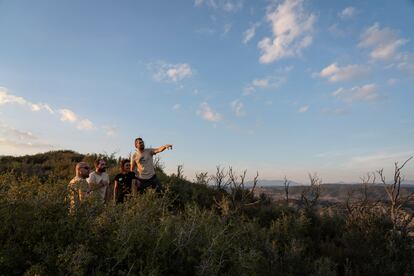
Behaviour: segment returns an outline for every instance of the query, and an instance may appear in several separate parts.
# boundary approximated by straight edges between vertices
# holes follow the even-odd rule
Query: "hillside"
[[[67,189],[68,179],[72,178],[74,164],[80,160],[91,162],[98,155],[83,155],[68,150],[23,157],[0,157],[0,275],[60,275],[64,274],[89,275],[325,275],[409,275],[414,269],[414,241],[411,234],[414,229],[407,221],[409,210],[404,208],[397,210],[398,216],[393,216],[389,203],[384,202],[379,205],[372,201],[353,200],[347,208],[320,207],[319,199],[315,197],[316,190],[306,189],[306,201],[297,198],[295,205],[273,200],[258,190],[244,189],[239,179],[224,179],[229,186],[222,188],[189,181],[178,175],[166,175],[159,166],[156,172],[163,185],[165,193],[158,195],[152,192],[132,197],[123,204],[108,203],[104,205],[91,199],[86,201],[72,212],[68,212]],[[323,185],[323,197],[341,198],[353,187],[344,185]],[[117,171],[117,157],[107,156],[111,178]],[[292,187],[291,196],[297,196],[304,187]]]

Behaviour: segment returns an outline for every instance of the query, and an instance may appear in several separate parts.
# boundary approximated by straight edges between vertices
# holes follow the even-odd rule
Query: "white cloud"
[[[366,66],[355,64],[350,65],[342,67],[340,67],[335,63],[333,63],[323,69],[319,74],[320,77],[327,78],[330,82],[334,82],[351,80],[363,77],[369,73],[369,68]]]
[[[232,24],[228,23],[229,24],[225,24],[223,28],[223,33],[224,35],[231,31],[232,27]]]
[[[254,79],[252,82],[253,86],[260,87],[264,88],[269,86],[269,79]]]
[[[398,56],[398,64],[396,65],[398,69],[405,71],[405,72],[410,74],[414,74],[414,54],[410,53],[403,53]]]
[[[73,123],[77,122],[76,127],[79,130],[85,131],[95,129],[95,127],[91,120],[84,118],[80,118],[76,113],[69,109],[61,109],[57,111],[60,115],[60,119],[62,122],[66,122]],[[103,129],[105,130],[104,126]]]
[[[244,109],[244,105],[238,98],[230,103],[231,108],[234,114],[239,117],[244,116],[246,113]]]
[[[268,76],[264,78],[259,78],[255,79],[249,84],[244,87],[244,91],[243,94],[245,95],[249,95],[256,91],[256,89],[273,89],[277,88],[286,81],[286,77],[284,76]]]
[[[8,104],[10,103],[14,103],[22,105],[26,105],[27,103],[27,102],[24,98],[16,96],[13,95],[8,93],[7,89],[0,87],[0,105]]]
[[[90,120],[86,119],[82,119],[84,120],[79,121],[77,125],[77,128],[80,130],[91,130],[95,128],[93,124]]]
[[[377,99],[378,97],[378,90],[376,85],[374,84],[366,84],[368,85],[361,86],[357,86],[350,89],[339,88],[339,89],[332,93],[333,96],[339,98],[348,102],[359,101],[372,101]]]
[[[34,140],[38,139],[34,134],[29,131],[23,131],[7,125],[8,124],[0,123],[0,131],[2,134],[12,138],[15,140]]]
[[[221,10],[227,12],[236,12],[242,9],[243,7],[243,0],[195,0],[194,4],[196,7],[200,7],[204,5],[205,5],[209,8],[216,10]]]
[[[193,74],[193,70],[190,65],[185,63],[183,64],[169,64],[161,62],[156,65],[155,66],[156,67],[155,72],[153,75],[154,80],[158,81],[177,82],[182,80],[186,78],[190,78]],[[153,66],[151,65],[150,65],[151,69]]]
[[[203,4],[204,0],[195,0],[195,1],[194,5],[197,6],[199,6]]]
[[[261,23],[255,23],[248,29],[244,32],[243,36],[243,40],[242,40],[244,44],[246,44],[255,36],[256,28],[258,28],[260,24]]]
[[[45,110],[49,112],[50,114],[54,114],[54,112],[51,107],[47,104],[43,104],[41,103],[39,104],[30,104],[30,107],[32,111],[36,111]]]
[[[216,112],[205,102],[204,102],[202,103],[201,103],[198,112],[197,110],[197,114],[207,121],[216,122],[220,121],[223,119],[222,115]]]
[[[370,55],[372,59],[377,60],[387,60],[395,58],[398,56],[398,49],[408,41],[408,40],[400,38],[397,31],[386,27],[381,29],[378,23],[376,23],[365,30],[362,34],[358,46],[362,48],[370,48],[371,51]]]
[[[0,87],[0,105],[11,104],[18,104],[24,106],[29,107],[31,111],[35,111],[35,112],[43,110],[45,110],[52,114],[55,112],[50,108],[50,106],[49,105],[40,103],[36,104],[29,101],[19,96],[16,96],[12,94],[10,94],[6,88]]]
[[[114,126],[106,125],[102,127],[105,132],[106,135],[109,136],[117,136],[117,128]]]
[[[0,122],[0,135],[3,137],[0,137],[0,151],[3,154],[11,154],[15,155],[18,154],[25,154],[38,152],[40,150],[49,150],[54,148],[53,145],[41,142],[38,137],[31,132],[17,129],[6,124]]]
[[[299,108],[298,112],[300,113],[304,113],[308,111],[309,110],[309,106],[307,105],[308,106],[303,106]]]
[[[10,94],[4,88],[0,88],[0,105],[9,104],[17,104],[25,106],[29,108],[30,110],[35,112],[43,110],[47,111],[51,114],[55,114],[55,111],[47,104],[41,103],[35,104],[21,97]],[[78,121],[78,116],[71,110],[64,108],[56,111],[60,116],[60,120],[64,122],[70,122],[72,123]],[[91,121],[87,119],[83,119],[78,125],[78,129],[84,130],[89,129],[93,125]]]
[[[176,111],[180,110],[181,108],[181,104],[176,104],[173,106],[173,110]]]
[[[246,95],[251,95],[252,93],[256,91],[256,90],[252,85],[248,85],[244,87],[243,91],[243,95],[248,96]]]
[[[337,37],[344,37],[347,33],[347,31],[339,27],[337,23],[335,23],[331,25],[328,29],[329,32],[333,35]]]
[[[68,109],[61,109],[57,112],[61,115],[60,120],[64,122],[68,121],[69,122],[74,122],[78,120],[78,116],[72,111]]]
[[[313,26],[316,20],[316,16],[314,14],[310,14],[303,8],[303,0],[285,0],[283,3],[278,5],[276,9],[267,13],[266,18],[271,24],[274,37],[270,38],[266,37],[259,42],[258,46],[262,53],[260,60],[261,63],[270,63],[283,58],[297,56],[301,54],[302,49],[307,48],[312,42]]]
[[[0,87],[0,105],[11,104],[16,104],[21,105],[25,107],[34,112],[38,112],[39,111],[44,110],[48,112],[53,115],[59,115],[62,122],[68,122],[73,123],[78,122],[77,127],[80,130],[88,130],[95,129],[95,127],[91,120],[85,118],[81,118],[73,111],[69,109],[65,108],[60,109],[56,110],[52,109],[49,104],[45,103],[39,103],[35,104],[21,97],[8,93],[8,89]]]
[[[347,7],[338,14],[338,16],[342,19],[350,19],[354,17],[357,13],[357,9],[354,7],[351,6]]]

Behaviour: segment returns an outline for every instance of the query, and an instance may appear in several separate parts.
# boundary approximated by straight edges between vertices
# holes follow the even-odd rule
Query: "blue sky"
[[[113,153],[126,157],[134,150],[133,139],[141,135],[149,147],[172,143],[175,149],[161,154],[168,172],[173,172],[178,164],[183,164],[186,175],[191,179],[197,171],[214,171],[216,165],[232,166],[237,170],[247,169],[251,177],[258,171],[262,179],[280,179],[284,176],[305,183],[308,173],[317,172],[325,182],[340,181],[357,181],[368,172],[384,167],[389,172],[395,161],[403,161],[414,154],[414,33],[413,24],[414,2],[409,0],[333,1],[300,0],[264,1],[233,0],[125,1],[22,1],[0,0],[0,154],[21,155],[60,149],[72,149],[80,152]],[[407,178],[414,179],[414,166],[411,161],[405,171]]]

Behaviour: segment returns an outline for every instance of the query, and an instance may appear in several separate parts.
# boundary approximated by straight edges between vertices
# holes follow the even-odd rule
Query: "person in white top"
[[[103,202],[107,201],[108,198],[107,193],[108,188],[110,183],[109,176],[106,172],[106,162],[103,158],[95,160],[95,171],[90,174],[88,179],[86,180],[89,184],[90,192],[90,196],[98,198]]]
[[[153,156],[167,149],[172,149],[172,144],[167,144],[157,148],[145,148],[145,144],[142,138],[139,137],[135,139],[135,145],[136,149],[135,153],[131,156],[131,171],[135,172],[138,179],[138,189],[142,194],[146,188],[151,186],[157,192],[161,192],[161,186],[156,176],[153,161]]]

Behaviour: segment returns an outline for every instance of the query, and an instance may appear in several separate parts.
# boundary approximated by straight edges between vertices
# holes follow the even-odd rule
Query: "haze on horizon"
[[[216,165],[231,166],[240,171],[247,168],[250,179],[258,170],[261,179],[282,179],[285,175],[296,182],[306,182],[308,173],[316,172],[326,182],[356,182],[368,172],[381,168],[390,173],[395,161],[403,162],[414,154],[414,28],[414,2],[409,0],[331,1],[302,0],[258,1],[236,0],[154,1],[54,1],[50,0],[28,1],[0,0],[0,155],[21,155],[68,148],[83,153],[114,153],[126,157],[134,150],[133,139],[142,136],[149,147],[172,143],[175,149],[162,155],[168,173],[174,172],[177,165],[184,164],[184,172],[191,180],[198,171],[214,172]],[[414,162],[410,161],[404,171],[407,179],[414,179]]]

